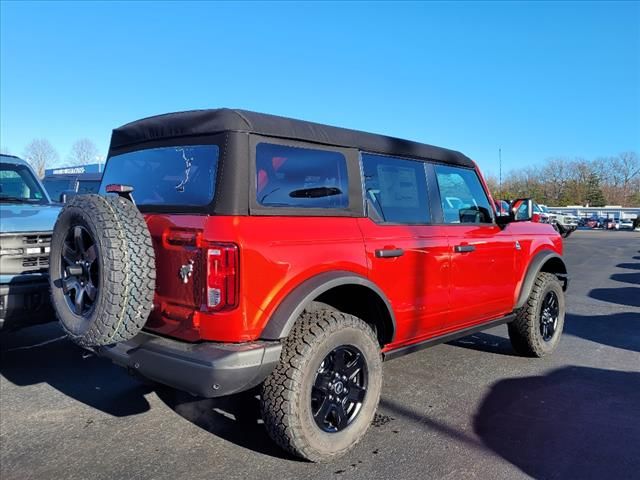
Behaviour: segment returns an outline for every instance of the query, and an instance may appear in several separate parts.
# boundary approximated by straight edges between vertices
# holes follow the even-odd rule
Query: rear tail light
[[[238,298],[238,247],[233,244],[208,244],[206,248],[207,270],[206,298],[207,302],[207,306],[210,311],[218,311],[231,309],[237,306]]]

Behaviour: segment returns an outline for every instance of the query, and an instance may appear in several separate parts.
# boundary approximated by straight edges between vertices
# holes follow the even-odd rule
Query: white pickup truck
[[[579,218],[574,215],[555,212],[551,212],[546,205],[542,205],[534,204],[534,212],[546,217],[551,225],[560,233],[563,238],[567,237],[576,230],[578,226]]]

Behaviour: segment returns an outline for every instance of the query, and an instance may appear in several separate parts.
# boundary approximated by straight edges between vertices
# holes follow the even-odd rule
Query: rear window
[[[197,145],[191,146],[165,147],[135,151],[111,157],[107,163],[100,187],[100,193],[105,193],[108,184],[126,184],[134,187],[133,196],[137,205],[202,206],[212,203],[215,192],[215,183],[219,152],[218,145]]]
[[[341,153],[333,151],[304,148],[265,143],[258,143],[256,154],[256,188],[258,204],[271,207],[334,208],[347,208],[349,203],[346,159]]]

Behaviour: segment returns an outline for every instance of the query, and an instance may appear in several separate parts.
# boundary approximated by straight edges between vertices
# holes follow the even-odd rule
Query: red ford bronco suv
[[[491,195],[475,163],[461,153],[405,140],[246,111],[218,109],[160,115],[114,129],[100,194],[76,196],[61,211],[52,239],[50,273],[53,303],[62,326],[75,342],[147,378],[204,397],[225,396],[260,386],[263,421],[271,437],[285,450],[314,462],[334,458],[352,448],[367,430],[377,408],[382,384],[382,361],[506,322],[515,352],[540,357],[555,350],[563,328],[567,271],[562,258],[562,240],[550,225],[531,223],[531,199],[516,200],[508,215],[496,216]]]

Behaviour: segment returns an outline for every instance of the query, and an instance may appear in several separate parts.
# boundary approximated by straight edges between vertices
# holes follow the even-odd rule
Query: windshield
[[[106,186],[110,184],[124,184],[134,187],[133,196],[137,205],[186,206],[203,206],[212,202],[215,191],[215,181],[218,159],[218,145],[199,145],[190,146],[165,147],[136,151],[112,157],[108,160],[100,187],[100,193],[106,193]]]
[[[32,172],[27,166],[23,165],[8,163],[0,163],[0,202],[34,203],[39,204],[45,204],[49,202],[46,196]]]
[[[74,189],[75,178],[46,178],[42,181],[49,195],[54,201],[58,201],[61,193]]]

